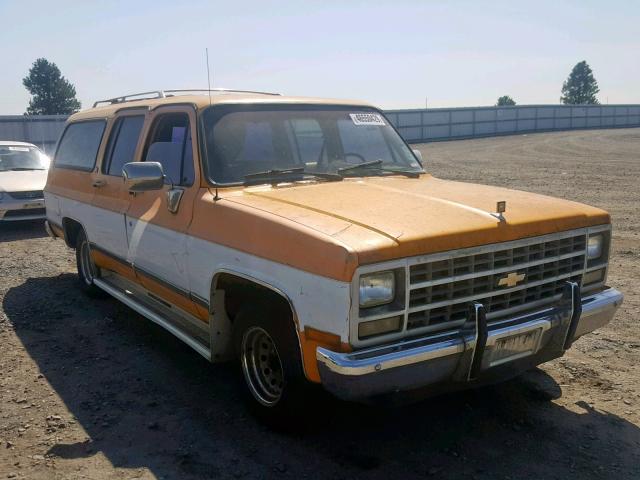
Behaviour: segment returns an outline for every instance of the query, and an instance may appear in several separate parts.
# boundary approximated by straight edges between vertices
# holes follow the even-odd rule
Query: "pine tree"
[[[27,109],[26,114],[31,115],[43,115],[70,114],[79,110],[82,104],[77,100],[75,87],[66,78],[62,76],[60,70],[55,63],[49,61],[44,58],[40,58],[35,61],[30,69],[28,74],[23,80],[23,84],[32,96]]]
[[[598,104],[599,102],[595,95],[599,92],[599,88],[592,71],[586,61],[582,61],[574,66],[568,78],[564,83],[562,89],[561,102],[565,104]]]
[[[513,98],[508,95],[504,95],[504,96],[499,97],[497,101],[496,106],[514,106],[517,104],[516,103],[513,99]]]

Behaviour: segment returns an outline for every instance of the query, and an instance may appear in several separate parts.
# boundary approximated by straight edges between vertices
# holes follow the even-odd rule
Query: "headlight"
[[[588,239],[587,252],[587,256],[589,260],[597,259],[601,257],[603,252],[603,242],[604,238],[602,234],[591,235]]]
[[[360,277],[359,294],[359,301],[360,307],[369,307],[381,305],[389,303],[395,298],[395,275],[393,271],[387,271],[364,275]]]

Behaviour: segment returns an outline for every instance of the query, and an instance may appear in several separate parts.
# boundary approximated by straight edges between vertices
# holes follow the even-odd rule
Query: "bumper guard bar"
[[[553,306],[540,311],[498,321],[488,324],[484,306],[477,302],[470,305],[468,318],[461,329],[347,353],[334,352],[319,346],[316,355],[322,383],[332,393],[344,399],[363,399],[375,395],[418,388],[438,384],[457,384],[473,382],[500,365],[511,364],[523,358],[523,369],[562,356],[577,338],[608,323],[623,300],[623,295],[615,289],[609,288],[597,293],[581,297],[579,284],[567,281],[561,299]],[[528,343],[522,350],[505,348],[505,339],[519,337]]]

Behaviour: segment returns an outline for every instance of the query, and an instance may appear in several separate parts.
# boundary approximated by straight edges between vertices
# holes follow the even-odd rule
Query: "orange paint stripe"
[[[309,381],[316,383],[320,383],[321,381],[316,358],[316,352],[318,347],[322,347],[339,352],[348,352],[352,350],[351,346],[347,343],[342,343],[339,336],[326,332],[321,331],[307,326],[303,331],[298,332],[300,343],[302,350],[302,355],[305,375]]]
[[[54,234],[59,238],[60,238],[64,239],[64,230],[56,224],[51,222],[49,222],[49,226]]]
[[[191,315],[208,324],[209,320],[208,313],[203,308],[199,308],[191,299],[149,277],[137,270],[136,273],[140,278],[142,286],[163,300],[178,307]]]
[[[135,270],[129,265],[117,260],[110,256],[105,254],[98,250],[93,249],[91,252],[93,260],[98,267],[112,271],[141,286],[168,303],[178,307],[207,324],[209,323],[208,311],[204,308],[197,305],[189,298],[182,295],[154,280],[140,272]]]
[[[128,264],[121,262],[106,254],[98,250],[92,249],[91,252],[92,259],[97,266],[116,273],[133,282],[139,283],[133,268]]]

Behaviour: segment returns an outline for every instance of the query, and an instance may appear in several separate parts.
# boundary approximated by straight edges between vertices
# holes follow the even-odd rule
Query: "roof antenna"
[[[210,70],[209,63],[208,48],[205,48],[206,58],[207,71],[208,81],[208,92],[210,104],[210,107],[212,102],[211,97],[211,87]]]
[[[210,105],[210,107],[212,103],[211,96],[211,89],[210,70],[209,63],[208,48],[205,48],[206,60],[207,69],[208,85],[208,93]],[[215,187],[215,192],[214,201],[218,201],[220,198],[218,194],[218,190],[217,183]]]

